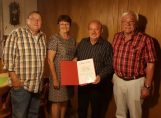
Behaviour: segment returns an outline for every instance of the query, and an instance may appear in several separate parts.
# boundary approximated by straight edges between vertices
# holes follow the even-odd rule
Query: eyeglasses
[[[128,24],[133,25],[137,22],[133,21],[122,21],[121,23],[124,25],[130,25]]]

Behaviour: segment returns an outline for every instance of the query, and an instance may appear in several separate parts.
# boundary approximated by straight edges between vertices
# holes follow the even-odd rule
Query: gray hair
[[[33,14],[37,14],[41,16],[39,11],[32,11],[27,15],[27,19]]]
[[[136,22],[138,22],[139,18],[139,15],[136,13],[132,11],[126,11],[128,12],[124,12],[121,16],[121,21],[123,17],[129,15],[133,16]]]

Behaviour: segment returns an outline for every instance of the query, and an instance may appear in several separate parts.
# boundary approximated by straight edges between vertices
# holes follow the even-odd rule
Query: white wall
[[[26,25],[25,24],[26,20],[25,20],[29,12],[34,11],[32,10],[37,10],[37,0],[2,0],[3,8],[3,21],[4,35],[8,35],[13,29],[18,27]],[[16,26],[14,26],[10,24],[9,11],[9,4],[12,2],[14,1],[18,3],[19,3],[20,9],[20,24]]]

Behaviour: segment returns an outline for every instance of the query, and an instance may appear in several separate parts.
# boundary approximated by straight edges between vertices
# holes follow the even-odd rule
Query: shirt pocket
[[[143,49],[144,51],[144,46],[142,45],[133,45],[130,47],[130,51],[132,51],[129,53],[133,54],[131,55],[136,57],[134,58],[138,61],[142,60],[144,58],[143,54],[144,56],[144,52]]]

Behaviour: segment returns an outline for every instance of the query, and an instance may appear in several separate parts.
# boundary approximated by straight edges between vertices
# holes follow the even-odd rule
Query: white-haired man
[[[136,30],[138,17],[137,16],[134,12],[130,11],[122,14],[121,19],[121,32],[115,34],[112,45],[113,47],[114,54],[113,61],[113,65],[115,73],[113,77],[114,88],[113,91],[117,109],[116,112],[116,118],[126,118],[127,116],[127,110],[129,110],[130,118],[141,118],[142,116],[142,105],[143,99],[147,97],[152,84],[153,75],[154,71],[154,67],[156,59],[156,55],[152,38],[145,34]]]

